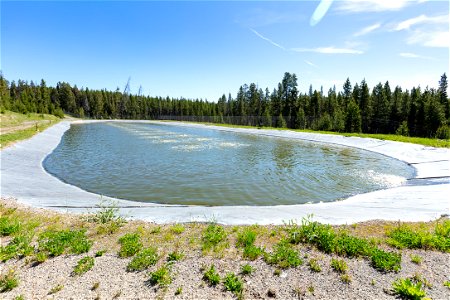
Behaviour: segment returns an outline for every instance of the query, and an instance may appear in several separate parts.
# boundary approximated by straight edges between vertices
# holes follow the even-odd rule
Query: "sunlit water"
[[[400,185],[413,175],[413,169],[400,161],[366,151],[345,147],[320,144],[296,140],[228,132],[209,129],[154,124],[110,122],[74,125],[64,135],[60,144],[44,161],[44,166],[47,171],[66,182],[95,193],[130,200],[168,204],[225,205],[268,205],[312,203],[334,201],[356,194]]]

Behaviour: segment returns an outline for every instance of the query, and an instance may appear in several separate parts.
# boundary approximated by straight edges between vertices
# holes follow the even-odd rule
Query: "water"
[[[64,135],[60,144],[44,161],[44,167],[50,173],[64,181],[88,191],[107,196],[138,201],[166,204],[227,205],[268,205],[312,203],[334,201],[356,194],[400,185],[413,175],[413,169],[400,161],[366,151],[351,148],[319,144],[304,141],[220,131],[212,129],[153,124],[109,122],[73,125]]]

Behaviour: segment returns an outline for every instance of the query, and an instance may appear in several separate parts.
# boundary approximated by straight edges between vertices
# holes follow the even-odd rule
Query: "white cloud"
[[[276,43],[270,39],[265,37],[255,30],[251,28],[249,29],[256,35],[262,39],[268,42],[274,46],[275,46],[283,50],[285,50],[285,48],[277,43]]]
[[[429,17],[425,15],[421,15],[419,16],[414,18],[408,19],[399,23],[395,26],[393,30],[395,31],[408,30],[413,26],[420,24],[443,24],[448,23],[449,17],[448,15],[442,15],[433,17]]]
[[[450,31],[440,31],[430,32],[418,31],[414,31],[407,39],[407,44],[419,44],[426,47],[431,47],[446,48],[450,47]]]
[[[318,68],[320,68],[318,66],[311,62],[307,60],[304,60],[305,63],[313,67]]]
[[[376,24],[371,25],[361,29],[361,30],[353,34],[354,37],[357,37],[369,34],[371,32],[381,27],[381,25],[380,23],[376,23]]]
[[[342,12],[349,13],[376,12],[387,11],[396,11],[402,9],[414,1],[408,0],[347,0],[345,1],[337,1],[338,5],[337,6],[337,10]]]
[[[399,53],[399,56],[406,58],[410,58],[425,59],[429,60],[432,59],[431,57],[419,55],[417,54],[406,52],[402,52],[404,53]]]
[[[364,52],[362,51],[350,48],[338,48],[331,46],[332,47],[327,47],[307,48],[292,48],[289,50],[296,52],[309,52],[325,54],[363,54]]]

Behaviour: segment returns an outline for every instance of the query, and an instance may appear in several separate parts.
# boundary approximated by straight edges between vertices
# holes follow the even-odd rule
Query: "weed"
[[[256,239],[256,233],[249,228],[244,228],[239,234],[238,232],[236,246],[244,248],[253,245]]]
[[[175,292],[175,295],[179,295],[182,294],[182,287],[180,286],[179,288],[178,286]]]
[[[171,262],[176,261],[177,261],[181,260],[184,256],[185,255],[181,252],[177,251],[172,251],[174,252],[169,253],[167,259],[167,261]]]
[[[0,247],[0,260],[4,262],[10,259],[15,258],[27,256],[31,255],[34,251],[34,247],[31,244],[32,236],[21,235],[15,237],[5,246]]]
[[[247,264],[241,266],[241,274],[245,275],[249,275],[249,274],[253,273],[254,269],[251,265]]]
[[[371,285],[374,286],[375,286],[376,282],[375,279],[372,279],[371,281]]]
[[[373,267],[378,270],[383,271],[399,271],[401,267],[401,254],[399,253],[391,252],[387,252],[376,248],[372,250],[371,257],[371,262]]]
[[[19,295],[15,297],[14,300],[25,300],[25,297],[23,295]]]
[[[35,261],[38,263],[42,263],[46,261],[48,259],[48,255],[44,252],[40,252],[36,253],[35,257]]]
[[[20,230],[21,224],[18,220],[5,216],[1,217],[0,218],[0,236],[8,236],[18,232]]]
[[[243,281],[233,273],[227,273],[223,280],[224,285],[226,290],[232,292],[237,296],[241,295],[244,287]]]
[[[280,276],[282,272],[282,270],[278,268],[274,270],[274,275],[276,276]]]
[[[311,285],[313,284],[309,285],[307,289],[310,294],[314,295],[315,291],[315,289],[313,285]]]
[[[310,259],[308,263],[308,267],[309,266],[311,271],[317,272],[321,272],[321,268],[319,264],[316,259]]]
[[[15,272],[13,269],[10,269],[7,273],[1,276],[0,277],[0,293],[6,292],[11,290],[18,286],[19,282],[18,278],[16,277]]]
[[[184,232],[185,231],[185,227],[181,224],[177,223],[170,227],[170,231],[175,234],[179,234],[178,235]]]
[[[62,230],[60,231],[50,230],[42,233],[39,237],[38,242],[40,251],[48,252],[50,256],[58,256],[62,254],[69,248],[71,253],[78,254],[88,252],[92,245],[92,241],[88,240],[85,235],[85,230]]]
[[[340,278],[342,282],[347,284],[351,283],[352,279],[351,279],[350,275],[346,274],[342,274],[340,277]]]
[[[73,274],[76,275],[81,275],[92,269],[92,268],[94,265],[94,259],[95,258],[88,256],[79,260],[73,271]]]
[[[210,224],[204,231],[202,236],[202,240],[203,244],[202,246],[203,250],[207,250],[217,246],[218,244],[226,239],[227,235],[223,227],[216,224]]]
[[[336,242],[335,249],[336,254],[348,257],[356,257],[369,255],[372,249],[370,245],[367,240],[348,235],[347,233],[341,233],[337,238]]]
[[[161,226],[157,226],[153,228],[152,229],[150,232],[150,234],[157,234],[161,232]]]
[[[155,285],[157,284],[161,287],[165,287],[169,286],[172,281],[169,268],[167,265],[164,265],[158,269],[154,272],[152,272],[148,275],[150,275],[150,280],[151,284]]]
[[[417,300],[424,298],[426,296],[425,291],[424,291],[422,282],[413,282],[411,279],[407,278],[405,279],[397,279],[392,285],[393,290],[394,294],[406,299],[410,299]]]
[[[302,219],[302,224],[303,225],[299,226],[294,223],[290,223],[288,229],[289,241],[294,244],[303,243],[314,244],[318,249],[327,253],[331,253],[335,250],[336,238],[336,234],[330,225],[325,225],[311,220],[312,216],[311,215],[307,217]]]
[[[418,255],[415,255],[411,254],[411,262],[416,263],[414,264],[420,265],[422,261],[422,257]]]
[[[256,260],[259,256],[263,255],[265,251],[264,250],[263,248],[254,246],[255,245],[249,245],[245,247],[243,253],[243,258],[251,260]]]
[[[346,273],[348,269],[348,267],[345,261],[342,258],[341,260],[332,258],[331,262],[331,266],[333,269],[335,271],[342,274]]]
[[[216,270],[214,265],[211,265],[209,269],[203,274],[203,280],[207,281],[211,286],[214,286],[220,283],[220,276]]]
[[[119,251],[119,257],[129,257],[134,255],[139,252],[142,248],[143,245],[140,239],[140,235],[136,233],[128,233],[119,238],[119,242],[121,245],[121,247]]]
[[[159,258],[158,256],[157,249],[152,247],[141,250],[136,256],[135,256],[127,266],[127,271],[140,271],[146,269],[150,266],[155,265]]]
[[[95,257],[99,257],[103,256],[106,252],[106,250],[100,250],[95,253]]]
[[[97,210],[95,213],[89,214],[86,218],[87,221],[99,224],[115,223],[119,227],[123,226],[126,222],[125,218],[119,214],[119,209],[117,206],[117,202],[113,201],[108,201],[101,199],[99,204],[96,205]]]
[[[442,284],[445,286],[449,288],[450,290],[450,281],[446,281]]]
[[[303,263],[297,250],[294,249],[290,244],[285,241],[280,241],[274,248],[274,252],[270,254],[265,254],[265,259],[267,263],[276,265],[281,268],[297,267]]]
[[[91,288],[92,291],[94,291],[98,289],[100,284],[99,282],[95,282]]]
[[[48,293],[48,295],[51,295],[56,293],[62,290],[64,287],[65,286],[59,284],[57,285],[51,289]]]
[[[427,287],[430,288],[432,287],[432,285],[428,280],[423,277],[418,273],[416,273],[410,278],[415,282],[420,282]]]

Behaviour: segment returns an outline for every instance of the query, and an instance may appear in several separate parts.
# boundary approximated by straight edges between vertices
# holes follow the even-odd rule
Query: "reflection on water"
[[[332,201],[355,194],[400,185],[413,175],[413,169],[401,162],[368,152],[344,147],[323,145],[297,140],[241,134],[206,129],[138,123],[123,123],[113,122],[75,125],[64,135],[60,144],[44,162],[46,170],[66,182],[96,193],[113,197],[148,202],[176,204],[223,205],[266,205],[311,203]]]

